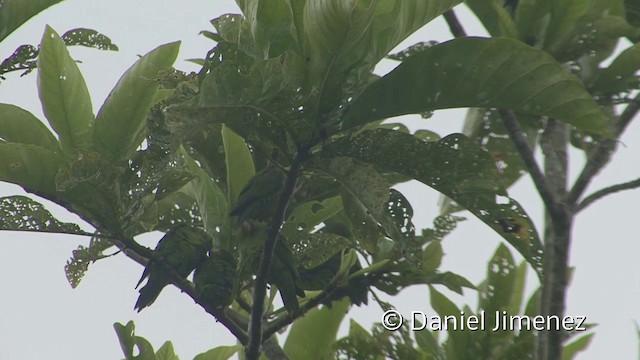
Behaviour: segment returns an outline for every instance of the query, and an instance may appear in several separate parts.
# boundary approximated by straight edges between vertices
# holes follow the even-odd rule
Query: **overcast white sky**
[[[111,324],[135,320],[138,334],[147,338],[157,348],[166,340],[172,340],[177,353],[183,360],[216,346],[234,344],[234,338],[186,296],[173,288],[166,288],[153,306],[138,314],[132,309],[138,294],[134,287],[142,271],[141,267],[123,256],[117,256],[94,264],[78,288],[71,289],[65,277],[63,267],[72,250],[89,240],[83,237],[0,232],[0,276],[3,286],[0,302],[0,360],[52,359],[113,359],[124,358]],[[37,44],[47,23],[61,34],[70,29],[80,27],[93,28],[109,36],[120,48],[120,52],[107,52],[76,47],[71,49],[72,56],[83,62],[80,66],[90,90],[96,111],[122,73],[143,54],[161,44],[177,40],[183,40],[177,68],[184,70],[196,70],[183,59],[202,57],[213,43],[198,34],[199,30],[210,29],[209,20],[225,13],[239,13],[233,0],[202,1],[139,0],[135,2],[126,1],[68,0],[45,11],[19,29],[0,45],[0,60],[8,56],[21,44]],[[571,262],[576,268],[568,302],[568,314],[587,316],[589,322],[599,324],[591,348],[578,359],[600,359],[613,355],[617,359],[638,359],[638,341],[633,323],[640,320],[640,246],[636,228],[636,204],[640,203],[640,190],[608,197],[580,214],[575,225]],[[442,269],[457,272],[477,283],[485,277],[486,262],[500,240],[494,232],[475,218],[469,217],[444,243],[446,255]],[[615,160],[595,182],[590,190],[640,177],[637,158],[640,153],[640,125],[634,124],[627,130]],[[0,102],[21,106],[44,120],[36,91],[36,75],[32,74],[23,78],[13,75],[0,84]],[[424,185],[402,185],[400,190],[408,192],[416,213],[415,221],[418,228],[429,226],[437,211],[438,194]],[[431,129],[443,136],[461,129],[464,110],[439,111],[429,121],[407,116],[409,126]],[[542,213],[539,199],[528,179],[523,179],[510,191],[510,195],[520,201],[540,228]],[[394,302],[402,313],[407,314],[414,310],[428,311],[428,292],[424,286],[405,290]],[[437,19],[400,46],[404,47],[417,41],[436,40],[443,41],[451,37],[443,21]],[[381,311],[373,302],[368,308],[354,308],[349,314],[366,327],[379,319]],[[18,187],[0,182],[0,197],[25,193]],[[73,221],[78,219],[52,204],[49,208],[61,219]],[[468,290],[464,298],[451,296],[475,308],[477,294]],[[581,154],[574,152],[572,156],[572,177],[576,174],[583,160]],[[160,234],[150,234],[142,239],[145,244],[152,246]],[[483,34],[482,29],[476,24],[466,27],[469,34]],[[388,71],[388,65],[380,65],[380,72]],[[530,287],[536,286],[534,278],[530,276]],[[348,324],[345,320],[342,333]]]

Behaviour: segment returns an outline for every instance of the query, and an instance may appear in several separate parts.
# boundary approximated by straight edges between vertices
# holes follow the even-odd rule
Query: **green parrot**
[[[196,268],[194,275],[194,281],[196,290],[200,293],[204,300],[215,307],[220,308],[226,307],[232,303],[234,299],[237,282],[237,276],[236,269],[237,265],[236,260],[231,252],[217,248],[210,251],[209,257]]]
[[[212,242],[212,237],[203,230],[199,228],[186,225],[179,225],[167,232],[158,243],[151,258],[144,271],[141,278],[136,286],[137,289],[144,279],[148,277],[148,281],[139,291],[140,295],[134,307],[138,312],[150,305],[154,302],[164,287],[168,285],[170,281],[167,275],[161,266],[153,260],[162,259],[166,265],[170,266],[181,276],[186,278],[198,265],[206,259],[207,251],[211,248]]]
[[[240,193],[237,203],[230,211],[230,216],[237,217],[237,223],[241,230],[235,233],[240,239],[237,244],[240,252],[240,263],[239,270],[240,276],[252,275],[256,273],[260,259],[260,254],[267,235],[268,223],[271,217],[279,195],[286,179],[286,172],[271,161],[266,168],[254,175]],[[270,273],[267,280],[271,284],[277,286],[284,304],[289,312],[299,314],[300,310],[296,295],[304,297],[305,293],[298,284],[299,276],[289,248],[281,236],[277,243]]]
[[[238,219],[238,224],[243,224],[246,222],[268,221],[272,214],[273,209],[284,184],[286,177],[285,171],[273,163],[269,163],[267,167],[254,175],[245,186],[241,192],[234,207],[230,210],[229,215]]]

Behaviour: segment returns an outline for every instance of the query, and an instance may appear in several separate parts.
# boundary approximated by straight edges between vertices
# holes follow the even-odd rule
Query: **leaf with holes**
[[[437,142],[425,142],[411,135],[383,129],[360,132],[352,136],[338,139],[325,147],[324,156],[348,156],[363,162],[374,165],[380,170],[397,172],[413,178],[431,187],[452,199],[490,226],[517,249],[541,276],[542,264],[542,246],[533,224],[520,205],[514,200],[508,197],[500,181],[500,176],[491,158],[467,138],[459,134],[450,135]]]

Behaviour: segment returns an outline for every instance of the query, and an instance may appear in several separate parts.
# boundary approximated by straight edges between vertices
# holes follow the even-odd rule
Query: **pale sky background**
[[[143,268],[122,255],[94,263],[77,289],[71,289],[64,275],[64,264],[78,245],[88,243],[88,239],[76,236],[0,232],[0,279],[3,285],[0,301],[0,360],[51,359],[122,359],[123,355],[112,326],[114,322],[136,321],[136,333],[150,340],[157,350],[166,339],[172,341],[178,355],[185,360],[218,345],[232,345],[235,341],[229,332],[188,298],[173,287],[166,288],[154,305],[138,314],[133,309],[138,293],[134,288]],[[15,32],[0,45],[0,60],[7,58],[19,44],[38,44],[45,26],[49,24],[60,34],[72,28],[85,27],[97,30],[109,36],[121,49],[116,53],[76,47],[70,49],[72,56],[83,63],[79,65],[88,85],[96,111],[120,76],[138,57],[161,44],[182,39],[182,46],[176,67],[183,70],[196,70],[185,59],[203,56],[214,43],[197,34],[202,29],[212,30],[208,21],[225,13],[239,13],[233,0],[201,1],[139,0],[134,2],[126,1],[68,0],[43,12]],[[634,205],[640,203],[640,191],[628,191],[596,203],[579,215],[575,224],[571,263],[576,269],[568,300],[568,315],[585,315],[590,323],[599,323],[590,350],[580,355],[578,359],[600,359],[613,356],[617,359],[638,359],[638,343],[633,321],[640,321],[640,246],[636,228],[637,214]],[[486,263],[500,241],[499,236],[471,215],[443,243],[446,254],[442,269],[458,273],[477,283],[485,277]],[[615,159],[595,181],[590,192],[612,184],[628,181],[640,176],[637,159],[640,149],[640,127],[636,122],[627,131]],[[22,78],[12,74],[0,84],[0,102],[18,105],[44,120],[36,89],[36,77],[34,73]],[[438,193],[420,184],[399,186],[409,196],[416,214],[414,220],[418,228],[429,226],[437,213]],[[439,111],[429,120],[406,116],[409,126],[432,129],[442,136],[461,130],[465,112],[461,110]],[[518,181],[509,195],[521,202],[541,230],[542,209],[539,198],[528,178]],[[393,301],[399,311],[406,315],[415,310],[430,312],[426,286],[409,288]],[[400,49],[418,41],[436,40],[443,41],[451,38],[444,21],[438,18],[402,44]],[[353,308],[349,314],[368,329],[372,322],[379,321],[382,312],[372,300],[369,307]],[[475,22],[469,26],[470,14],[460,9],[459,14],[469,34],[484,34],[483,29]],[[469,290],[464,297],[452,296],[459,304],[466,303],[475,309],[477,294]],[[77,221],[76,217],[43,200],[60,220]],[[23,189],[0,182],[0,196],[23,194]],[[583,161],[582,153],[572,152],[572,177],[576,176]],[[143,243],[152,247],[160,235],[156,233],[143,237]],[[537,285],[530,271],[529,289]],[[382,73],[389,71],[389,63],[378,67]],[[348,323],[345,319],[340,335],[346,334]]]

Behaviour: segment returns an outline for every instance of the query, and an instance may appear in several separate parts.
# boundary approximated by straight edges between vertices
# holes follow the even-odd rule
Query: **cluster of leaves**
[[[173,344],[169,341],[165,342],[156,352],[152,345],[144,338],[135,334],[135,324],[130,320],[126,325],[115,323],[114,328],[118,337],[120,344],[126,360],[180,360],[174,351]],[[231,357],[242,348],[239,344],[234,346],[220,346],[195,356],[193,360],[206,360],[227,359]]]
[[[165,231],[184,223],[200,226],[214,238],[212,246],[230,253],[238,260],[236,301],[224,310],[237,311],[240,333],[247,330],[252,291],[257,293],[255,277],[266,277],[273,291],[280,290],[287,311],[268,306],[263,334],[267,338],[318,303],[332,305],[346,295],[353,304],[367,303],[369,291],[379,290],[393,295],[413,284],[442,284],[455,291],[474,286],[458,275],[438,271],[442,250],[439,240],[454,228],[459,218],[447,215],[436,220],[434,229],[416,233],[411,203],[392,186],[413,178],[435,189],[491,227],[523,256],[540,276],[542,272],[542,248],[536,229],[518,202],[508,196],[502,173],[488,151],[463,135],[455,134],[439,139],[430,132],[409,132],[403,125],[382,123],[393,116],[457,107],[508,108],[524,114],[557,118],[592,136],[609,136],[609,120],[575,76],[548,54],[510,38],[462,38],[420,49],[406,58],[393,71],[380,78],[372,74],[374,66],[411,33],[460,2],[456,0],[369,1],[365,0],[287,1],[237,1],[244,15],[226,15],[211,21],[217,32],[202,32],[217,43],[204,59],[193,60],[202,65],[200,73],[188,75],[169,69],[178,52],[178,43],[163,45],[144,56],[125,73],[95,116],[85,83],[63,40],[48,27],[40,43],[37,63],[39,92],[46,118],[57,137],[30,113],[10,105],[0,104],[0,145],[0,180],[15,183],[78,214],[113,244],[150,260],[148,250],[137,245],[133,236],[156,229]],[[90,263],[104,257],[105,242],[93,242],[92,246],[78,249],[66,269],[74,287]],[[252,214],[268,214],[246,226],[230,216],[240,197],[250,192],[258,195]],[[274,166],[282,170],[286,178],[281,189],[265,194],[250,188],[265,171]],[[275,247],[271,273],[259,273],[259,254],[272,239]],[[297,290],[307,290],[308,296],[298,305]],[[4,225],[4,229],[18,229],[18,222]]]
[[[384,358],[403,359],[407,358],[418,359],[533,359],[534,332],[523,329],[488,331],[475,331],[450,324],[447,328],[447,338],[443,342],[440,338],[441,329],[435,329],[432,325],[416,323],[419,328],[426,326],[422,330],[411,332],[409,326],[401,327],[397,332],[390,332],[379,323],[374,325],[371,334],[362,327],[352,319],[348,336],[339,340],[335,345],[338,359],[380,359]],[[526,263],[516,264],[511,253],[504,245],[500,245],[487,266],[487,278],[478,287],[479,292],[478,307],[475,312],[467,306],[459,308],[443,294],[430,285],[430,302],[437,315],[436,319],[427,316],[427,321],[442,321],[448,317],[459,319],[463,313],[465,317],[484,318],[484,324],[492,330],[497,322],[495,313],[533,317],[538,314],[539,292],[534,292],[526,303],[522,301],[525,295]],[[573,331],[566,334],[563,359],[573,359],[578,352],[585,350],[594,334]]]
[[[25,22],[47,8],[62,1],[60,0],[48,0],[34,2],[26,6],[18,1],[10,0],[5,0],[0,2],[0,42],[2,41]],[[23,71],[22,76],[26,75],[35,69],[37,65],[37,57],[40,50],[35,46],[26,44],[20,46],[14,51],[12,55],[3,60],[0,64],[0,80],[5,80],[4,74],[16,71]],[[68,31],[61,36],[67,46],[79,45],[104,50],[110,50],[117,51],[118,47],[106,36],[92,29],[81,28],[77,28]]]
[[[509,2],[501,0],[483,1],[473,0],[466,3],[482,23],[491,36],[515,39],[546,52],[578,78],[607,115],[607,128],[615,128],[616,114],[615,105],[632,102],[632,93],[640,87],[637,74],[640,69],[640,54],[637,42],[640,38],[637,9],[633,2],[621,0],[607,1],[562,1],[552,2],[537,0]],[[509,187],[519,179],[527,170],[506,131],[495,108],[491,106],[480,106],[468,112],[463,132],[493,156],[501,172],[505,186]],[[543,129],[546,117],[555,118],[555,114],[547,113],[547,117],[533,116],[525,111],[515,113],[530,145],[534,150],[538,143],[538,134]],[[587,153],[606,136],[586,132],[577,124],[571,123],[571,144]],[[608,66],[602,67],[603,60],[610,58],[618,44],[627,41],[632,43],[616,56]],[[521,78],[534,79],[528,73]]]

